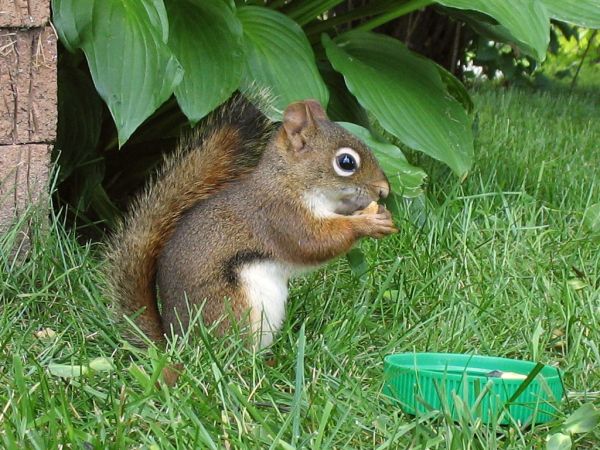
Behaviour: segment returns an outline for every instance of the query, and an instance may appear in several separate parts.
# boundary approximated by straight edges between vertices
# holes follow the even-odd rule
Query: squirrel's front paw
[[[357,225],[357,230],[360,236],[367,236],[376,238],[380,238],[397,232],[398,231],[393,222],[391,214],[388,210],[381,206],[379,206],[377,213],[361,212],[353,218]]]

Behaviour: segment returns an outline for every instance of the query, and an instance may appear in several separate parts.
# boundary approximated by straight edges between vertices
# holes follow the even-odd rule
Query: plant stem
[[[598,29],[594,30],[588,41],[588,43],[585,50],[580,62],[578,66],[575,74],[571,83],[570,90],[572,92],[576,84],[576,82],[585,59],[590,48],[597,34],[598,30],[596,30]]]
[[[356,27],[355,30],[369,31],[392,20],[429,5],[429,4],[433,3],[433,0],[414,0],[403,4],[399,7]]]
[[[308,26],[305,30],[306,34],[310,36],[315,35],[319,36],[321,32],[328,30],[338,25],[344,24],[355,20],[382,13],[389,9],[392,2],[388,0],[379,3],[366,5],[347,12],[343,14],[335,16],[326,20],[320,21]]]

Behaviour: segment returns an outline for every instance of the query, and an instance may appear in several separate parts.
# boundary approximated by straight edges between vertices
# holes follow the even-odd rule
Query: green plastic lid
[[[542,423],[552,420],[556,415],[564,392],[559,369],[544,365],[532,380],[526,380],[528,376],[536,367],[536,363],[526,361],[474,355],[439,353],[404,353],[385,356],[384,362],[384,393],[398,401],[401,407],[406,413],[415,415],[434,410],[450,411],[454,419],[461,417],[479,418],[486,423],[494,422],[502,424],[511,423],[511,419],[521,422]],[[516,396],[523,383],[530,383]],[[505,408],[507,413],[500,417]]]

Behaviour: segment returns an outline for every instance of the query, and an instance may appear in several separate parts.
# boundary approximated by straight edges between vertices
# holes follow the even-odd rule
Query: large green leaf
[[[88,1],[82,2],[79,0],[52,0],[52,18],[61,41],[69,51],[74,52],[80,45],[81,37],[85,35],[87,29],[92,21],[92,17],[93,3]]]
[[[96,89],[108,106],[117,127],[120,146],[124,143],[141,123],[149,116],[171,95],[183,77],[183,70],[166,44],[168,37],[168,21],[162,0],[94,0],[90,19],[88,13],[90,1],[55,1],[55,11],[59,11],[60,22],[58,28],[63,28],[62,23],[77,23],[79,17],[89,18],[89,23],[84,26],[65,26],[68,31],[66,38],[70,45],[82,48],[86,56]]]
[[[242,27],[234,12],[224,3],[220,1],[184,0],[169,0],[166,4],[170,28],[168,44],[185,70],[183,80],[175,89],[175,94],[182,110],[191,121],[195,123],[228,98],[234,90],[239,87],[243,70]]]
[[[350,91],[354,94],[363,107],[372,113],[383,128],[409,146],[425,153],[447,164],[456,174],[464,176],[472,164],[473,142],[471,121],[462,105],[449,94],[440,76],[439,67],[430,61],[411,52],[399,41],[389,37],[368,32],[354,31],[341,36],[334,42],[325,35],[323,41],[328,57],[334,68],[342,74]]]
[[[600,0],[541,0],[545,5],[551,17],[558,20],[575,24],[581,26],[591,28],[600,28]]]
[[[422,185],[426,177],[426,173],[421,169],[410,164],[406,159],[400,148],[380,138],[373,135],[368,129],[352,123],[342,122],[337,122],[342,126],[362,140],[374,153],[378,161],[389,180],[392,193],[409,197],[414,197],[422,193]]]
[[[449,94],[453,96],[468,112],[472,112],[474,108],[473,102],[467,90],[461,81],[457,78],[451,73],[443,68],[444,67],[438,66],[440,77],[446,88]]]
[[[329,101],[327,109],[327,113],[330,119],[334,121],[349,122],[361,125],[365,127],[370,127],[369,119],[366,112],[358,102],[354,96],[348,91],[343,78],[331,65],[328,61],[319,61],[318,66],[321,74],[329,90]]]
[[[263,7],[249,6],[238,9],[238,16],[244,27],[246,63],[242,84],[243,88],[253,90],[258,87],[270,90],[274,97],[276,111],[272,111],[267,114],[273,119],[280,120],[283,109],[291,102],[309,98],[318,99],[325,108],[328,101],[328,91],[318,71],[312,49],[304,33],[297,23],[280,13]]]
[[[435,0],[440,4],[452,8],[475,11],[482,13],[492,18],[499,23],[500,27],[488,24],[484,25],[491,29],[496,28],[495,35],[506,36],[508,32],[513,39],[507,39],[520,46],[538,60],[544,61],[550,37],[549,29],[550,25],[548,12],[541,0],[520,0],[516,1],[498,0]]]

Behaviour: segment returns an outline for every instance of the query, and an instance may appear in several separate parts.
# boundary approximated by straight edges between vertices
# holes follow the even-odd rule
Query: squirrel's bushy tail
[[[166,159],[161,170],[134,202],[127,216],[114,234],[107,247],[105,266],[107,294],[116,308],[118,321],[125,315],[132,317],[141,330],[152,340],[159,341],[165,337],[156,298],[155,280],[157,267],[157,259],[181,216],[195,204],[213,195],[229,182],[238,179],[251,171],[258,161],[272,130],[272,123],[241,95],[239,93],[209,116],[198,129],[182,140],[177,151]]]

